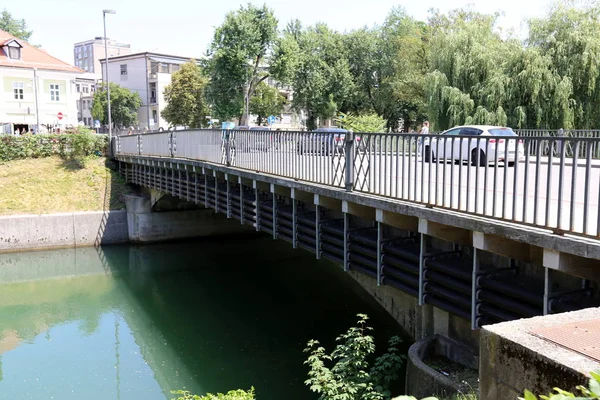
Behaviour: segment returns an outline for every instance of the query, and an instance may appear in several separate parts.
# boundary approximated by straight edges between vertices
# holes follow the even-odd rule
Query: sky
[[[131,45],[133,52],[150,51],[189,57],[198,57],[204,53],[211,40],[215,28],[222,23],[227,12],[237,9],[248,1],[232,0],[26,0],[6,2],[4,7],[16,18],[24,18],[33,34],[29,42],[39,44],[52,55],[73,65],[73,44],[103,35],[102,9],[115,9],[116,15],[107,15],[107,37]],[[307,0],[300,1],[265,0],[266,4],[273,9],[282,28],[290,20],[296,18],[306,25],[322,22],[341,32],[382,23],[389,11],[396,6],[403,6],[411,16],[421,20],[426,20],[432,8],[445,12],[452,9],[469,5],[477,11],[488,13],[502,11],[504,15],[499,22],[503,29],[512,29],[523,34],[523,21],[529,18],[543,16],[554,0],[506,0],[502,2],[483,0]],[[261,6],[262,1],[252,2]]]

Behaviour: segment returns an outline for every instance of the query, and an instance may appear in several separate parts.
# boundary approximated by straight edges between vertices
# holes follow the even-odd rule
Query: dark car
[[[247,152],[253,150],[266,152],[271,147],[272,135],[267,131],[271,131],[269,127],[255,126],[237,126],[234,131],[253,131],[252,133],[248,132],[238,132],[234,133],[234,145],[237,150],[243,152]]]
[[[345,137],[347,130],[339,128],[318,128],[316,130],[302,134],[297,144],[297,150],[298,154],[311,153],[325,155],[340,154],[343,152]]]

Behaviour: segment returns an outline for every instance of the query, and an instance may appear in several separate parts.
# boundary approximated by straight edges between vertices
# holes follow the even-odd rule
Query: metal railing
[[[117,154],[184,158],[228,165],[238,168],[402,200],[435,207],[549,229],[557,233],[572,233],[596,238],[600,236],[600,138],[569,136],[463,136],[396,134],[290,132],[194,130],[117,137]]]

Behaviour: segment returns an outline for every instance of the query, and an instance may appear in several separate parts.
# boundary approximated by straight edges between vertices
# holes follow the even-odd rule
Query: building
[[[136,92],[140,95],[143,104],[138,113],[139,129],[145,129],[156,130],[160,128],[167,129],[170,125],[160,116],[166,105],[163,94],[165,88],[171,81],[171,74],[179,70],[182,64],[188,62],[191,58],[147,52],[138,53],[115,57],[110,56],[108,64],[109,81]],[[103,82],[106,80],[104,65],[106,60],[101,58]]]
[[[76,98],[77,110],[77,119],[79,123],[89,127],[94,127],[94,121],[91,113],[94,96],[98,82],[96,75],[91,73],[85,73],[75,79],[75,88],[77,99]]]
[[[77,116],[75,82],[77,77],[81,75],[83,71],[60,60],[18,38],[0,30],[0,134],[10,134],[31,131],[36,132],[38,122],[42,132],[47,129],[60,128],[77,124]]]
[[[102,74],[100,60],[106,58],[104,37],[97,37],[92,40],[88,40],[83,42],[75,43],[74,48],[74,65],[87,72],[97,74],[99,77]],[[114,57],[131,54],[131,46],[128,44],[119,43],[113,40],[107,39],[107,49],[109,54],[108,57]]]

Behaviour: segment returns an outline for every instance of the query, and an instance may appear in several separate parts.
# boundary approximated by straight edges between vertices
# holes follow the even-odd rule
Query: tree
[[[257,123],[260,127],[269,115],[280,116],[285,103],[285,98],[279,94],[279,91],[275,88],[270,86],[263,82],[260,82],[257,86],[254,94],[250,100],[249,107],[251,113],[257,116]]]
[[[166,86],[164,92],[165,101],[168,103],[162,112],[163,118],[172,125],[180,125],[192,128],[199,128],[207,125],[206,117],[208,114],[208,109],[205,98],[205,90],[208,80],[204,75],[194,59],[182,65],[180,69],[172,74],[171,83]]]
[[[320,394],[319,400],[381,400],[390,398],[391,394],[389,389],[390,383],[397,379],[405,357],[399,354],[398,344],[402,341],[397,337],[390,338],[388,351],[375,359],[371,367],[369,358],[375,353],[374,338],[368,334],[373,328],[366,326],[367,315],[358,314],[358,326],[350,328],[347,333],[343,334],[336,339],[338,343],[334,351],[330,354],[326,354],[325,349],[319,346],[319,342],[315,340],[308,342],[305,352],[309,353],[309,357],[305,362],[310,368],[305,384],[314,392]],[[326,366],[326,362],[336,362],[331,368]]]
[[[111,109],[111,116],[113,125],[117,127],[125,127],[137,124],[138,116],[138,111],[142,104],[141,98],[137,92],[133,92],[114,83],[110,83]],[[107,101],[106,84],[99,86],[94,96],[92,108],[92,116],[96,119],[100,120],[103,124],[108,124],[108,112]]]
[[[20,20],[13,18],[11,12],[10,14],[5,8],[0,15],[0,29],[16,37],[25,41],[28,41],[34,31],[27,30],[27,25],[24,19],[20,19]]]
[[[248,117],[245,108],[245,102],[249,100],[256,91],[258,84],[269,77],[268,67],[266,57],[270,52],[277,35],[277,20],[274,16],[273,11],[265,5],[258,7],[249,4],[234,12],[228,13],[223,24],[216,29],[210,49],[211,60],[209,64],[209,71],[210,81],[208,93],[212,106],[214,115],[221,120],[227,120],[238,116],[240,125],[246,125]]]
[[[545,18],[529,20],[529,32],[528,47],[539,49],[540,55],[549,59],[547,65],[558,83],[556,90],[556,97],[552,98],[552,108],[557,108],[563,116],[559,120],[560,126],[553,126],[567,128],[571,125],[580,129],[597,128],[600,124],[600,110],[598,106],[600,102],[600,4],[596,1],[585,7],[576,7],[574,1],[565,1],[556,4]]]
[[[343,35],[329,29],[325,24],[321,24],[303,29],[298,22],[293,22],[287,26],[282,39],[278,41],[274,53],[278,59],[271,67],[274,77],[284,84],[290,84],[294,91],[292,106],[298,113],[306,112],[306,124],[308,129],[315,129],[319,118],[324,119],[334,117],[343,104],[349,100],[354,90],[354,85],[342,39]]]

